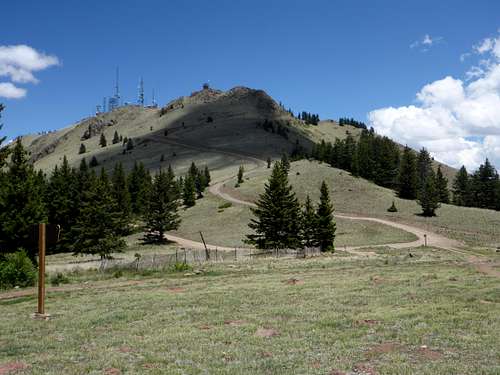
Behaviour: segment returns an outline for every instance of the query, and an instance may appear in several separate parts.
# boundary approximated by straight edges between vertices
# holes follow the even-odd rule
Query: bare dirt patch
[[[283,282],[287,284],[288,285],[303,285],[304,283],[304,281],[296,278],[291,278]]]
[[[279,336],[279,332],[277,330],[270,328],[260,328],[256,331],[255,335],[259,337],[268,338],[272,337]]]
[[[108,368],[104,370],[104,374],[107,375],[121,375],[121,370],[117,368]]]
[[[346,375],[348,374],[344,372],[336,369],[334,369],[328,374],[331,375]]]
[[[354,374],[361,375],[378,375],[374,368],[366,364],[358,364],[353,367]]]
[[[4,364],[0,365],[0,375],[14,374],[15,373],[19,371],[23,371],[29,367],[30,366],[22,362],[9,362]]]
[[[437,360],[442,359],[443,355],[442,353],[435,350],[430,349],[426,346],[424,345],[417,349],[417,354],[423,358],[429,360]]]
[[[135,351],[136,350],[132,348],[127,346],[123,346],[119,348],[118,347],[118,351],[122,353],[130,353]]]
[[[211,330],[212,328],[212,326],[208,325],[202,325],[198,328],[201,330]]]

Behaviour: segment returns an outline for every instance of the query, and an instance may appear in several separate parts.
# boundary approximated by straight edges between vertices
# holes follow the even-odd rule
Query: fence
[[[180,263],[184,263],[194,266],[201,266],[207,263],[230,263],[250,261],[254,259],[267,258],[304,258],[318,255],[320,252],[318,248],[294,249],[262,250],[243,249],[225,250],[212,249],[206,250],[182,248],[173,253],[165,254],[136,254],[135,259],[126,258],[116,259],[103,259],[100,263],[99,270],[103,271],[112,268],[127,268],[139,270],[144,270],[148,269],[155,270],[165,269]]]

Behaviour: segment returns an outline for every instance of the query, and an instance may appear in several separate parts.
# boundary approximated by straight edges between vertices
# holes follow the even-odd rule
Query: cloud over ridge
[[[500,170],[500,35],[495,38],[487,38],[473,47],[473,53],[481,57],[480,66],[473,66],[466,75],[470,79],[466,81],[449,76],[425,85],[416,95],[416,104],[394,108],[388,107],[371,111],[368,115],[369,121],[379,134],[389,136],[402,143],[417,148],[426,147],[437,160],[456,167],[464,165],[469,169],[474,169],[488,157]]]

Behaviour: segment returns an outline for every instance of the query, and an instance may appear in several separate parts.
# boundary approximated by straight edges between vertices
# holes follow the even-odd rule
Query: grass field
[[[321,181],[325,180],[330,187],[333,202],[337,211],[347,213],[373,216],[392,219],[421,227],[464,242],[472,246],[484,246],[495,248],[500,245],[500,212],[491,210],[459,207],[451,205],[443,205],[437,212],[437,217],[427,218],[417,215],[422,211],[415,201],[403,200],[396,197],[393,191],[376,185],[360,178],[354,178],[348,172],[333,168],[324,163],[312,162],[305,160],[292,163],[289,179],[299,199],[303,200],[306,194],[310,195],[312,199],[318,199]],[[244,199],[255,200],[263,190],[270,173],[270,169],[261,169],[247,174],[248,179],[236,190]],[[394,199],[399,212],[395,213],[388,213],[387,209],[391,204]],[[226,183],[228,188],[234,187],[234,181]]]
[[[352,372],[370,374],[496,374],[500,372],[499,338],[500,324],[500,290],[498,278],[481,274],[454,254],[433,249],[418,249],[393,251],[378,249],[379,257],[363,260],[337,256],[297,260],[272,259],[226,265],[207,265],[201,276],[186,276],[182,273],[153,273],[148,276],[126,273],[119,279],[99,274],[73,280],[81,290],[49,293],[46,309],[53,315],[49,321],[35,321],[29,317],[36,305],[34,296],[0,301],[0,373],[11,365],[24,369],[23,374],[337,374]],[[90,279],[90,284],[79,284]]]
[[[207,243],[223,246],[248,247],[243,241],[244,235],[250,233],[248,224],[253,216],[249,207],[233,203],[229,208],[220,209],[227,201],[207,193],[204,198],[197,201],[196,206],[181,212],[182,221],[180,229],[172,233],[193,240],[200,241],[200,231],[202,231]],[[417,239],[413,234],[381,224],[370,222],[362,222],[349,220],[337,219],[337,236],[334,244],[339,248],[344,246],[375,245],[387,243],[408,242]]]

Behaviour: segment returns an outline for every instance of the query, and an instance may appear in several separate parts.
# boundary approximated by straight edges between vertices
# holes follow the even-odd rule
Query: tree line
[[[450,203],[463,206],[486,208],[500,210],[500,185],[498,173],[488,159],[471,176],[463,166],[455,176],[451,195],[448,186],[448,182],[439,164],[437,169],[433,168],[433,160],[428,151],[424,148],[417,153],[407,146],[401,151],[400,146],[389,138],[376,135],[372,127],[370,130],[364,129],[357,140],[350,134],[343,140],[338,139],[333,143],[323,141],[313,147],[311,156],[316,159],[328,163],[332,166],[351,172],[353,176],[365,178],[381,186],[396,190],[399,197],[405,199],[416,199],[422,207],[423,215],[433,216],[441,203]]]
[[[340,127],[341,126],[350,125],[357,128],[363,129],[367,129],[367,127],[365,123],[360,121],[358,121],[353,118],[345,118],[341,117],[338,121]]]
[[[255,217],[249,224],[254,233],[247,235],[245,242],[254,245],[260,249],[270,249],[274,250],[289,248],[319,247],[321,251],[334,251],[334,243],[336,227],[333,215],[333,206],[330,200],[327,184],[323,181],[320,190],[320,199],[316,208],[308,195],[304,204],[300,204],[288,180],[288,174],[290,166],[288,159],[284,159],[275,163],[270,177],[263,192],[256,203],[256,207],[251,209]]]
[[[200,169],[193,162],[185,177],[176,178],[171,167],[165,171],[161,170],[153,176],[143,164],[136,162],[132,170],[127,175],[121,163],[117,163],[109,174],[103,169],[90,168],[84,158],[78,168],[71,168],[65,156],[61,165],[56,165],[48,177],[41,171],[35,171],[29,160],[27,152],[18,140],[12,148],[10,161],[6,166],[5,149],[1,149],[0,160],[4,168],[0,170],[0,256],[16,251],[21,248],[26,249],[30,258],[35,261],[36,252],[30,240],[31,225],[46,222],[62,225],[60,242],[49,250],[53,252],[71,252],[75,254],[95,254],[106,258],[110,253],[120,251],[125,247],[124,236],[139,228],[146,230],[144,240],[148,242],[162,242],[166,231],[177,229],[180,223],[178,212],[180,205],[193,206],[197,198],[201,198],[210,181],[210,174],[208,168]]]

